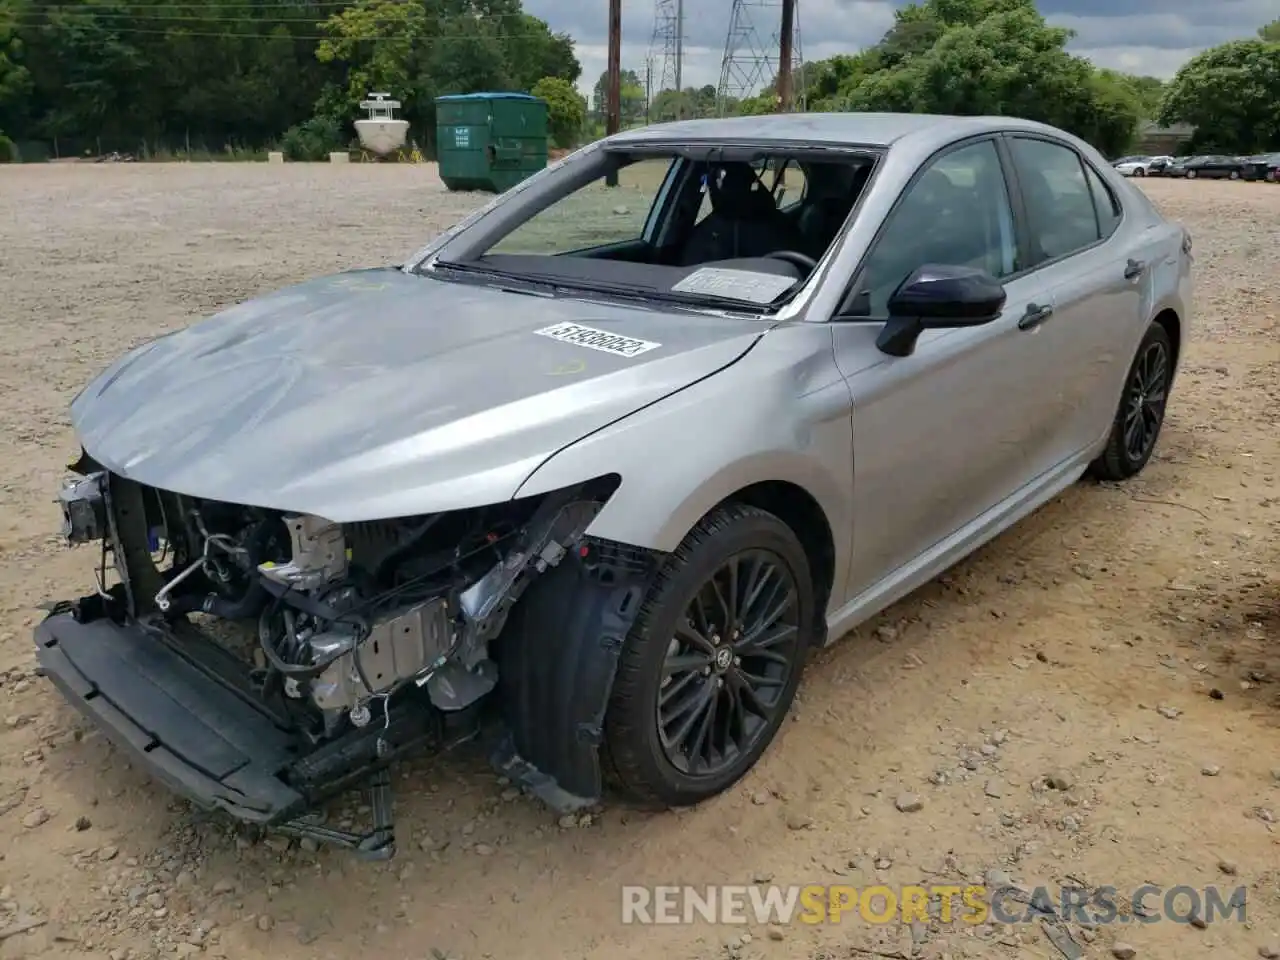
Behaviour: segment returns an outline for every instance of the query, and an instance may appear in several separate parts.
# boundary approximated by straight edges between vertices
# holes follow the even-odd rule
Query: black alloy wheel
[[[1098,479],[1114,481],[1124,480],[1140,472],[1150,459],[1162,429],[1174,368],[1174,353],[1169,334],[1161,324],[1153,322],[1147,330],[1131,364],[1116,411],[1106,446],[1101,454],[1091,465],[1091,471]]]
[[[1167,398],[1170,358],[1166,343],[1154,340],[1145,346],[1133,368],[1126,392],[1127,401],[1124,422],[1124,434],[1125,452],[1131,462],[1144,461],[1148,458],[1158,436],[1163,419]]]
[[[689,532],[658,573],[623,644],[605,718],[603,759],[611,781],[630,802],[649,809],[686,806],[714,797],[735,783],[753,767],[781,729],[796,692],[809,648],[821,634],[822,616],[806,553],[795,532],[776,515],[751,505],[731,503],[715,508]]]
[[[795,657],[800,641],[799,598],[794,575],[780,557],[766,550],[745,550],[731,555],[695,591],[677,624],[664,659],[656,707],[659,742],[668,761],[683,774],[697,778],[715,778],[734,766],[775,723],[781,695],[796,667]]]

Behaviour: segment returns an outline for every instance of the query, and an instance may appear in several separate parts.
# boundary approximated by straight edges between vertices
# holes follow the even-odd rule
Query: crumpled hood
[[[107,469],[145,484],[191,496],[313,514],[343,522],[429,513],[508,500],[534,469],[561,448],[736,361],[768,327],[761,323],[529,295],[383,270],[358,271],[306,282],[248,302],[137,348],[108,368],[72,402],[71,419],[85,450]],[[658,345],[626,357],[535,332],[566,321]]]

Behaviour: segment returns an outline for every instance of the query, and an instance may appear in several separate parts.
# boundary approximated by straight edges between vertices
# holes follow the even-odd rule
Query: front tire
[[[1188,170],[1185,174],[1186,179],[1196,179],[1198,173],[1194,170]]]
[[[723,792],[752,768],[777,734],[792,702],[820,617],[806,554],[793,531],[774,515],[753,507],[732,505],[715,509],[692,530],[658,576],[623,647],[605,723],[605,750],[614,781],[629,801],[650,808],[689,806]]]
[[[1234,180],[1239,180],[1241,175],[1239,171],[1233,170],[1229,172],[1229,179]]]
[[[1104,452],[1091,465],[1091,473],[1099,480],[1120,481],[1136,475],[1146,466],[1152,454],[1162,428],[1173,369],[1173,349],[1168,333],[1160,323],[1152,323],[1144,336],[1131,365]]]

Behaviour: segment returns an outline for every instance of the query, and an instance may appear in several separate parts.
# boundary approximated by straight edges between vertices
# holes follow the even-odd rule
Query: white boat
[[[387,99],[388,93],[369,93],[369,99],[360,103],[360,107],[368,111],[368,116],[354,123],[359,140],[365,149],[381,157],[394,152],[405,146],[409,124],[407,120],[394,118],[393,111],[401,106],[400,101]]]

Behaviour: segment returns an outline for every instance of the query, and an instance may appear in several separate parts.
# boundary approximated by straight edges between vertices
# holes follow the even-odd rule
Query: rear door
[[[1117,384],[1122,380],[1142,331],[1155,257],[1159,257],[1159,231],[1124,224],[1123,208],[1109,186],[1084,157],[1066,142],[1044,137],[1009,134],[1007,141],[1021,195],[1034,272],[1038,273],[1055,308],[1039,329],[1040,348],[1055,356],[1059,374],[1052,380],[1050,401],[1058,407],[1050,419],[1051,443],[1042,448],[1039,473],[1082,452],[1108,431],[1118,401]]]

